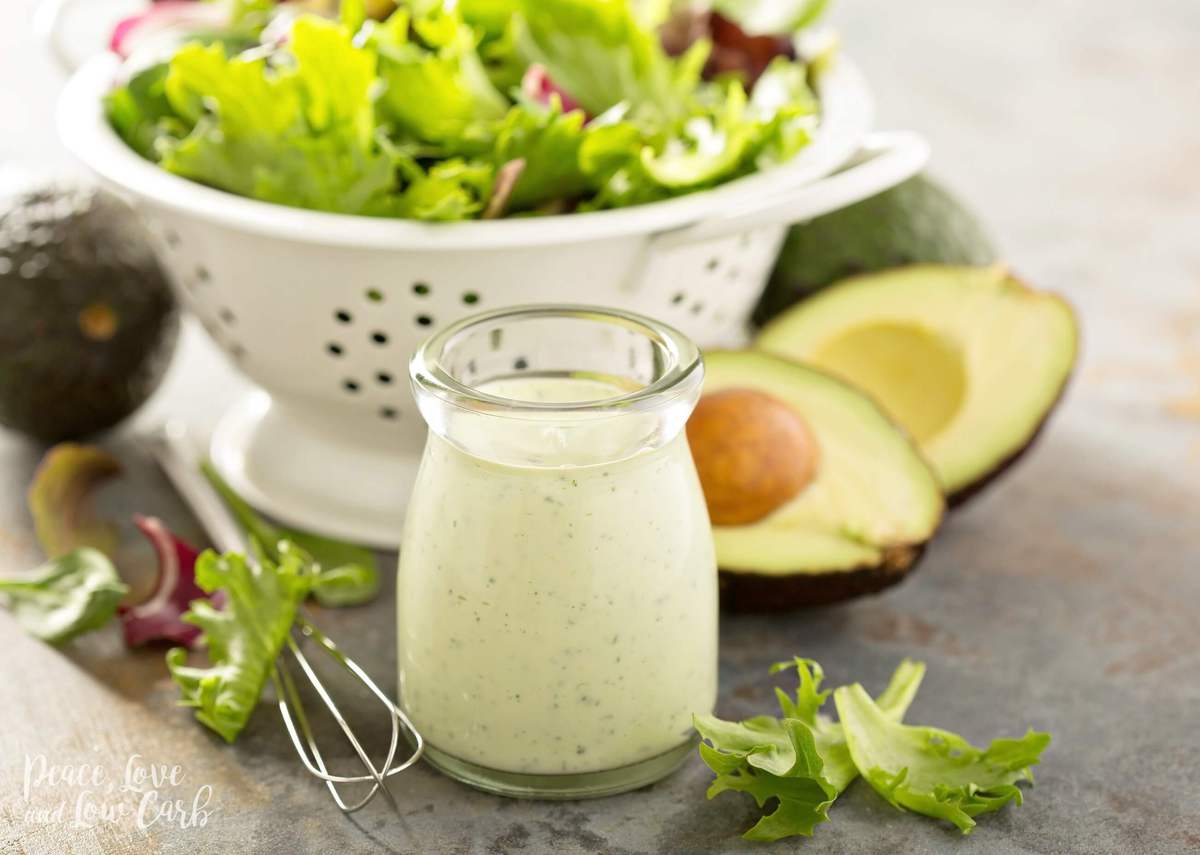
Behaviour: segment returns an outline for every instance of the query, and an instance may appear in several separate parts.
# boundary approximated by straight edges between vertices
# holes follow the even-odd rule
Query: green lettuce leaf
[[[384,86],[378,107],[380,118],[421,139],[439,143],[455,154],[474,153],[474,139],[484,134],[487,123],[502,119],[510,103],[494,86],[476,49],[475,35],[456,10],[439,6],[422,17],[410,18],[407,10],[397,11],[385,24],[371,30],[370,43],[379,55],[379,74]]]
[[[750,35],[783,35],[793,33],[815,23],[824,13],[828,5],[828,0],[714,0],[713,9],[736,22]]]
[[[364,547],[302,531],[277,527],[258,514],[221,476],[208,460],[201,463],[202,472],[218,493],[256,548],[260,549],[264,561],[281,564],[288,555],[302,561],[309,572],[312,593],[321,605],[333,607],[363,604],[373,599],[379,590],[378,567],[374,554]]]
[[[6,600],[8,609],[27,632],[51,644],[62,644],[81,634],[101,627],[113,617],[120,601],[128,592],[128,587],[121,582],[113,565],[104,554],[92,548],[81,548],[47,562],[28,579],[0,579],[0,599]]]
[[[91,504],[92,495],[99,485],[121,472],[120,462],[109,453],[95,446],[65,442],[52,447],[42,458],[27,492],[27,504],[34,522],[37,539],[47,557],[55,558],[83,547],[90,547],[110,557],[115,556],[118,542],[118,529],[112,522],[97,518]]]
[[[180,139],[190,131],[191,127],[177,116],[166,94],[165,84],[169,69],[168,63],[159,63],[146,68],[132,76],[126,85],[115,89],[106,96],[104,103],[109,120],[122,139],[143,157],[153,160],[159,155],[159,140]]]
[[[858,683],[837,689],[833,697],[854,763],[874,789],[896,807],[951,821],[966,835],[975,827],[974,815],[999,810],[1010,802],[1020,805],[1023,799],[1016,782],[1033,779],[1030,769],[1050,742],[1050,734],[1030,731],[1021,739],[997,739],[986,749],[977,749],[957,734],[935,728],[906,726],[888,717]]]
[[[296,20],[288,46],[290,63],[270,63],[263,57],[227,57],[220,45],[187,44],[170,61],[164,93],[178,117],[194,126],[184,139],[162,143],[161,165],[169,171],[237,194],[276,203],[346,213],[386,214],[386,197],[396,183],[391,159],[374,143],[375,122],[372,89],[376,74],[376,55],[353,44],[349,32],[339,24],[309,15]]]
[[[794,700],[776,686],[775,690],[783,717],[799,719],[813,730],[815,742],[824,764],[824,775],[840,794],[858,775],[841,725],[819,711],[832,690],[819,691],[824,675],[820,665],[814,661],[797,657],[791,661],[778,663],[771,668],[772,674],[795,669],[800,680]],[[902,720],[918,690],[925,672],[925,664],[905,658],[897,668],[876,703],[888,719],[897,722]]]
[[[563,113],[561,104],[556,97],[549,107],[522,104],[512,108],[497,132],[493,159],[499,165],[523,159],[524,165],[508,199],[507,210],[511,212],[531,210],[555,199],[570,200],[584,194],[589,189],[589,177],[582,168],[580,153],[585,136],[584,115],[581,111]]]
[[[196,719],[232,743],[247,724],[290,631],[298,607],[308,593],[312,580],[302,558],[285,550],[281,561],[252,564],[236,553],[220,555],[208,550],[195,563],[195,583],[209,595],[222,590],[225,604],[218,611],[209,600],[194,600],[183,620],[200,628],[208,650],[209,667],[188,666],[186,648],[172,648],[166,656],[168,667],[181,692],[180,705],[194,708]]]
[[[772,799],[778,799],[775,809],[761,818],[743,837],[750,840],[769,841],[795,835],[811,836],[816,825],[827,820],[827,811],[838,793],[822,773],[823,762],[817,750],[811,729],[798,720],[762,717],[739,723],[724,722],[710,717],[696,717],[697,731],[715,747],[700,744],[701,757],[718,774],[707,792],[708,799],[727,791],[743,792],[752,796],[761,808]]]
[[[452,159],[434,164],[429,170],[418,175],[398,199],[395,210],[398,216],[430,221],[453,221],[471,218],[483,210],[490,196],[496,172],[490,163]]]
[[[529,61],[544,65],[550,78],[591,115],[598,115],[624,101],[636,108],[647,108],[666,115],[675,115],[698,81],[679,72],[681,68],[698,75],[699,68],[693,55],[686,62],[671,59],[663,50],[654,27],[663,14],[662,3],[635,4],[624,0],[522,0],[518,45]]]
[[[794,698],[776,687],[782,719],[762,715],[739,723],[722,721],[711,716],[694,716],[695,728],[710,745],[700,744],[701,758],[717,775],[707,794],[710,799],[729,789],[749,793],[762,808],[772,796],[779,800],[775,810],[763,816],[744,836],[752,840],[775,840],[794,835],[810,836],[817,824],[826,820],[828,807],[857,775],[842,729],[819,711],[831,692],[819,690],[824,677],[819,663],[798,657],[771,667],[772,673],[795,669],[799,680]],[[898,667],[881,698],[890,719],[900,720],[916,693],[925,669],[923,664],[905,660]]]

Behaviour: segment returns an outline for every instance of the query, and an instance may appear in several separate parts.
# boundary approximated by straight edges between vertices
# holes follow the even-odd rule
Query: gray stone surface
[[[1069,294],[1085,321],[1085,357],[1065,403],[1036,450],[999,485],[951,517],[916,576],[892,592],[843,606],[787,616],[723,618],[720,714],[736,718],[772,708],[767,664],[797,652],[823,661],[833,681],[856,679],[877,690],[903,655],[926,659],[930,672],[909,718],[954,729],[977,741],[1040,727],[1056,736],[1023,807],[983,818],[971,839],[924,819],[896,813],[862,784],[851,787],[813,839],[774,847],[812,852],[1179,853],[1200,851],[1200,217],[1200,6],[1192,0],[972,3],[931,0],[886,5],[844,0],[838,12],[847,46],[875,82],[882,125],[915,127],[935,145],[935,171],[981,208],[1017,269],[1034,283]],[[422,767],[394,784],[401,817],[378,801],[354,820],[344,820],[296,763],[273,710],[263,707],[237,747],[222,746],[177,709],[158,652],[128,653],[112,627],[57,653],[22,635],[5,615],[0,617],[0,850],[33,853],[277,853],[740,852],[753,848],[737,836],[755,816],[751,803],[732,794],[706,804],[707,771],[697,760],[655,787],[603,801],[559,804],[508,801],[478,794]],[[164,820],[140,832],[130,818],[80,829],[69,822],[81,786],[22,788],[25,758],[42,754],[55,764],[97,763],[117,780],[131,755],[182,767],[179,799],[208,783],[213,814],[204,828],[177,828]],[[56,81],[25,33],[29,0],[8,1],[0,12],[0,157],[63,161],[48,125]],[[209,346],[193,333],[144,422],[172,413],[208,425],[238,385]],[[0,573],[21,570],[38,561],[21,495],[41,451],[13,435],[0,435]],[[127,465],[127,476],[100,496],[106,514],[150,510],[197,539],[200,531],[128,435],[110,441]],[[320,615],[321,623],[390,688],[394,685],[392,609],[387,595],[367,609]],[[26,810],[50,807],[67,797],[64,822],[28,822]],[[150,558],[131,537],[124,566],[146,570]],[[380,733],[366,702],[350,700],[368,732]],[[100,788],[94,802],[129,803],[133,796]]]

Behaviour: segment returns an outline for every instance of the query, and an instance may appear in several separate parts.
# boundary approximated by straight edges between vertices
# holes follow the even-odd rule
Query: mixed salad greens
[[[816,826],[828,819],[828,808],[860,774],[893,807],[948,821],[966,835],[977,825],[973,817],[1024,801],[1018,782],[1034,780],[1030,770],[1052,739],[1048,733],[1029,731],[1020,739],[996,739],[985,749],[977,749],[959,735],[936,728],[901,723],[926,673],[924,664],[905,659],[896,670],[884,692],[875,700],[858,683],[821,692],[824,672],[817,662],[797,657],[773,666],[772,672],[796,670],[799,683],[794,698],[776,687],[782,717],[758,716],[737,723],[709,716],[695,716],[695,726],[704,741],[699,754],[716,776],[707,793],[710,799],[726,791],[747,792],[766,813],[743,836],[749,840],[772,841],[796,835],[811,836]],[[836,722],[819,710],[832,693],[838,715]]]
[[[706,188],[785,162],[809,143],[820,109],[811,84],[824,57],[800,57],[801,34],[821,15],[825,0],[718,0],[705,6],[664,0],[345,0],[339,3],[236,0],[216,25],[211,12],[181,17],[191,34],[166,57],[137,34],[162,30],[146,21],[210,4],[168,3],[121,27],[113,47],[128,58],[125,82],[106,96],[111,125],[133,149],[173,173],[239,195],[290,206],[341,213],[440,221],[609,209],[651,202]]]
[[[132,604],[116,563],[120,535],[116,525],[95,515],[91,500],[96,488],[121,471],[120,461],[101,448],[65,442],[46,452],[26,496],[40,544],[49,560],[28,577],[0,579],[0,601],[28,633],[57,646],[119,618],[126,645],[132,648],[156,642],[180,644],[167,652],[166,664],[180,691],[180,705],[194,708],[197,720],[232,743],[248,723],[302,605],[309,596],[325,607],[352,606],[372,601],[378,593],[379,579],[376,557],[366,548],[306,532],[279,528],[261,517],[205,462],[201,468],[245,532],[252,555],[197,550],[173,534],[160,519],[135,515],[134,524],[153,546],[157,559],[157,574],[151,595]],[[207,649],[208,665],[189,664],[189,649]]]

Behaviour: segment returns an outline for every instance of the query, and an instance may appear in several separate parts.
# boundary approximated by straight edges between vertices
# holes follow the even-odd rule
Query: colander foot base
[[[403,435],[379,437],[310,412],[310,408],[290,407],[257,390],[242,399],[223,416],[213,435],[210,451],[213,464],[238,493],[257,508],[285,524],[311,532],[383,549],[396,549],[400,540],[404,513],[420,459],[420,441],[406,448]]]

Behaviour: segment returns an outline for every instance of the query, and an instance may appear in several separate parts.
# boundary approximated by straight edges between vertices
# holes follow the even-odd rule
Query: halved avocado
[[[780,316],[766,327],[754,346],[765,351],[814,364],[866,391],[913,436],[934,468],[952,504],[967,498],[1007,467],[1031,443],[1061,395],[1076,360],[1078,332],[1072,308],[1058,295],[1034,291],[1001,268],[919,265],[844,280]]]
[[[793,409],[802,418],[814,443],[815,466],[811,478],[799,491],[758,521],[747,525],[715,525],[713,530],[721,576],[722,604],[736,610],[776,610],[829,603],[878,590],[900,581],[913,566],[939,524],[943,511],[943,499],[936,478],[908,437],[866,396],[824,372],[758,351],[707,353],[704,398],[739,389],[765,394]],[[697,459],[702,472],[706,462]]]

